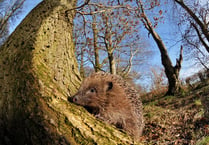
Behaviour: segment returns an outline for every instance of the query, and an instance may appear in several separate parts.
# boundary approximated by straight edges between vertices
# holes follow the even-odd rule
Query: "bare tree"
[[[95,64],[94,62],[95,66],[94,64],[95,72],[99,72],[97,71],[101,70],[101,66],[99,60],[99,49],[97,45],[98,37],[98,30],[96,26],[97,22],[96,24],[96,16],[94,15],[92,15],[93,21],[92,25],[93,35],[93,44],[94,50]]]
[[[166,80],[165,71],[161,68],[151,68],[151,75],[152,83],[151,90],[153,91],[157,91],[159,92],[164,89],[167,83],[166,84]]]
[[[181,64],[183,59],[182,52],[183,54],[183,47],[181,46],[179,58],[177,59],[176,60],[176,64],[177,65],[173,66],[170,58],[168,54],[167,49],[161,38],[155,30],[155,27],[149,19],[145,12],[144,8],[143,3],[141,0],[137,0],[138,10],[137,16],[140,18],[145,27],[152,36],[154,39],[160,51],[161,55],[161,60],[164,67],[166,76],[168,79],[168,90],[167,95],[173,95],[176,93],[178,93],[180,87],[179,76],[179,72],[181,68]]]
[[[8,36],[9,30],[9,20],[11,20],[11,18],[18,14],[18,13],[22,6],[25,1],[26,0],[13,0],[9,1],[5,0],[1,0],[0,3],[0,44],[1,46],[4,41],[5,41]]]
[[[193,0],[195,1],[186,1],[182,0],[182,1],[178,0],[174,0],[172,1],[176,4],[174,9],[178,9],[178,10],[177,14],[179,19],[178,21],[178,25],[181,31],[182,37],[182,41],[184,45],[185,51],[187,55],[188,59],[195,58],[192,60],[195,60],[195,65],[199,66],[201,65],[206,69],[208,68],[209,48],[209,40],[208,42],[209,34],[209,2],[207,1]]]
[[[138,54],[144,52],[142,43],[135,43],[137,39],[141,39],[137,33],[139,20],[134,19],[133,14],[127,10],[125,6],[117,6],[114,1],[108,0],[110,1],[100,3],[100,1],[94,2],[90,2],[84,9],[77,11],[77,12],[83,20],[83,24],[87,26],[81,26],[81,29],[85,30],[84,34],[88,35],[85,42],[83,39],[81,44],[78,40],[77,43],[77,47],[81,47],[84,45],[88,46],[88,51],[85,51],[90,54],[88,58],[93,65],[96,71],[101,70],[108,70],[114,74],[118,73],[119,74],[128,75],[131,71],[132,66],[137,64],[133,62]],[[124,69],[119,69],[118,65],[123,65]],[[122,57],[126,57],[126,61],[125,59],[121,59]],[[88,20],[89,16],[92,19]],[[121,70],[123,72],[117,72]]]
[[[209,13],[209,3],[207,0],[206,4],[202,5],[200,4],[199,0],[197,0],[190,2],[190,6],[191,4],[193,8],[190,8],[189,5],[184,2],[184,0],[174,0],[177,4],[186,11],[186,16],[190,16],[189,17],[185,17],[185,14],[184,16],[189,22],[190,28],[188,29],[193,29],[194,31],[192,32],[196,32],[197,36],[198,40],[199,39],[198,43],[193,43],[195,47],[196,44],[196,48],[201,47],[197,44],[199,43],[202,44],[202,45],[207,51],[209,54],[209,19],[208,21]],[[195,40],[194,39],[185,34],[188,43],[191,43],[191,39]],[[188,31],[187,32],[188,34]]]

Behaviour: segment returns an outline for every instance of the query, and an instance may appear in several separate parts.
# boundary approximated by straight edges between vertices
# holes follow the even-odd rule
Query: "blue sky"
[[[160,23],[156,30],[159,34],[163,40],[168,50],[169,56],[170,56],[174,66],[175,64],[176,58],[180,57],[179,56],[179,52],[181,44],[182,43],[177,43],[176,45],[176,42],[181,39],[180,34],[179,32],[178,34],[178,29],[172,21],[172,17],[167,16],[164,23]],[[37,4],[41,2],[41,0],[26,0],[23,6],[23,8],[20,16],[14,22],[13,20],[11,25],[10,23],[10,33],[13,31],[22,20]],[[149,38],[148,37],[146,30],[144,31],[146,34],[143,36],[147,37],[146,39],[150,41],[148,42],[150,46],[154,52],[154,54],[152,58],[151,63],[154,66],[158,66],[162,67],[159,49],[158,48],[156,44],[153,40],[151,34]],[[198,66],[194,66],[191,60],[189,62],[184,60],[182,65],[182,69],[180,73],[180,78],[182,78],[190,75],[199,70]],[[205,0],[201,0],[205,2],[207,1]],[[171,12],[169,13],[169,15],[172,16],[172,15],[170,15]],[[174,45],[175,43],[175,46],[172,45]]]
[[[42,1],[43,0],[25,0],[24,4],[23,5],[23,9],[21,10],[21,14],[18,18],[13,21],[12,20],[12,24],[10,24],[10,28],[9,29],[10,33],[14,31],[14,29],[18,26],[16,25],[20,25],[18,24],[24,19],[22,18],[26,18],[25,17],[36,5]]]

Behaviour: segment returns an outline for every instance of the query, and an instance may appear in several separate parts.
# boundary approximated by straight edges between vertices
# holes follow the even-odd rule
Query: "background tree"
[[[151,73],[152,85],[151,90],[155,91],[154,90],[161,92],[162,92],[161,89],[162,91],[165,87],[167,83],[166,81],[166,77],[163,69],[161,68],[156,68],[158,69],[154,68],[151,68]]]
[[[97,45],[98,37],[98,32],[96,20],[96,16],[94,15],[92,15],[93,21],[92,25],[93,35],[93,43],[94,53],[95,61],[94,65],[95,63],[94,68],[95,72],[97,72],[101,70],[101,67],[99,59],[100,58],[99,55],[99,49]]]
[[[164,67],[166,76],[168,79],[168,92],[165,94],[169,95],[173,95],[176,93],[178,93],[180,86],[179,77],[179,73],[181,68],[181,64],[183,59],[182,52],[183,54],[183,47],[181,47],[180,52],[179,58],[177,59],[176,60],[176,64],[177,65],[173,66],[170,58],[168,54],[167,49],[163,41],[159,35],[155,30],[155,26],[156,27],[158,23],[157,22],[159,18],[155,17],[154,18],[155,22],[153,26],[153,24],[148,17],[145,12],[144,4],[141,0],[137,0],[136,3],[138,6],[137,16],[140,18],[145,27],[152,36],[156,43],[160,51],[161,55],[161,60]],[[158,1],[152,1],[149,6],[149,7],[151,7],[146,9],[151,9],[156,6],[160,4],[159,3]],[[161,15],[162,11],[159,11],[159,15]]]
[[[202,65],[205,69],[208,69],[208,60],[209,54],[208,56],[209,48],[209,19],[208,21],[209,13],[209,3],[208,1],[202,2],[199,1],[201,0],[190,1],[192,2],[186,2],[178,0],[174,0],[178,7],[175,8],[181,13],[178,13],[179,17],[179,24],[180,28],[183,32],[182,31],[182,36],[184,44],[185,49],[189,55],[187,56],[189,57],[193,56],[198,65]]]
[[[135,41],[141,38],[138,32],[138,26],[139,20],[135,20],[133,16],[130,11],[123,8],[126,6],[118,6],[117,2],[109,0],[105,2],[103,1],[90,1],[86,7],[78,11],[78,17],[76,18],[80,23],[76,25],[76,33],[79,32],[85,35],[85,39],[80,35],[76,40],[77,51],[82,47],[88,46],[85,57],[89,59],[88,60],[94,67],[94,69],[96,65],[99,70],[109,71],[114,74],[116,73],[124,76],[129,74],[133,65],[140,64],[142,59],[144,59],[140,53],[142,54],[146,53],[144,47],[146,46],[140,41]],[[83,21],[83,25],[79,26],[81,24],[80,20]],[[99,53],[100,57],[96,57]],[[97,35],[94,34],[97,33]]]
[[[196,35],[199,40],[197,44],[197,39],[195,44],[194,41],[194,39],[190,39],[192,38],[187,36],[186,38],[192,40],[192,42],[197,49],[199,46],[197,45],[201,45],[204,46],[207,51],[209,52],[209,29],[208,31],[209,23],[208,17],[209,15],[209,3],[208,1],[201,5],[199,0],[193,1],[192,3],[192,7],[194,8],[190,8],[187,4],[185,4],[183,0],[175,0],[175,2],[181,6],[186,12],[187,16],[186,19],[189,20],[190,28],[190,29],[192,28],[194,33],[195,31],[197,35]],[[188,29],[187,32],[188,33],[189,33]],[[191,36],[191,33],[190,34]]]
[[[1,0],[0,3],[0,44],[1,46],[6,39],[7,39],[9,32],[9,21],[10,21],[16,17],[14,16],[17,16],[20,11],[22,6],[25,1],[26,0],[9,0],[11,1],[5,0]]]
[[[14,144],[18,145],[27,144],[64,144],[62,145],[71,144],[133,144],[132,140],[123,133],[97,120],[83,109],[68,102],[66,97],[73,95],[78,88],[81,81],[77,66],[76,60],[74,54],[74,45],[72,40],[73,18],[75,13],[72,8],[76,6],[76,1],[56,0],[44,0],[34,9],[30,13],[21,23],[2,46],[0,50],[0,101],[0,144],[9,145]]]

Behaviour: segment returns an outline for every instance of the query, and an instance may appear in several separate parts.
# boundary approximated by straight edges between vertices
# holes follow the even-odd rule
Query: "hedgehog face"
[[[107,99],[107,98],[106,94],[113,88],[113,84],[112,82],[108,82],[104,80],[100,79],[85,79],[80,88],[76,94],[72,97],[69,98],[69,101],[79,105],[83,106],[91,113],[96,114],[99,110],[103,108]]]
[[[91,106],[92,106],[94,101],[97,96],[97,89],[93,87],[83,89],[83,87],[81,87],[77,93],[77,94],[73,96],[72,101],[73,103],[78,104],[82,106],[88,106],[86,105]]]

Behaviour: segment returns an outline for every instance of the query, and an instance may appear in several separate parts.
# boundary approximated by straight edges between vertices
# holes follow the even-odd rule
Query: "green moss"
[[[72,136],[77,143],[81,145],[92,144],[92,145],[97,144],[93,139],[85,137],[83,137],[79,129],[74,127],[73,129],[72,127],[71,133],[72,131]]]
[[[154,106],[158,104],[158,100],[150,102],[147,104],[150,106]]]
[[[52,84],[53,80],[52,82],[52,77],[49,75],[51,75],[49,71],[46,70],[48,69],[46,65],[42,63],[39,64],[41,65],[37,65],[37,69],[39,69],[35,72],[38,74],[38,78],[41,80],[44,80],[44,84],[47,88],[48,87]],[[49,73],[46,73],[47,72]]]

